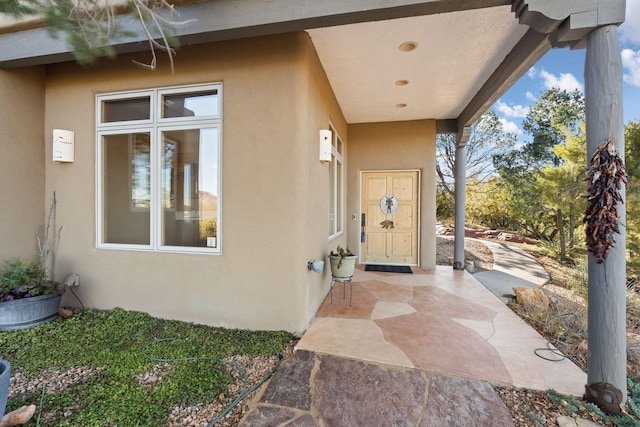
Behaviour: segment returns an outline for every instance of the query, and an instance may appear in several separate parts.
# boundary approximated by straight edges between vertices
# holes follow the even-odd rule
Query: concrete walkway
[[[478,240],[484,244],[492,251],[494,259],[494,265],[492,270],[485,271],[474,274],[475,278],[505,303],[512,302],[515,297],[512,287],[526,287],[530,288],[542,286],[549,281],[549,275],[534,257],[515,247],[507,244],[488,240]]]
[[[492,246],[496,271],[480,275],[486,284],[482,285],[475,275],[443,266],[430,270],[413,269],[413,274],[367,272],[359,265],[353,278],[353,304],[349,305],[349,290],[344,300],[342,286],[338,285],[332,302],[328,296],[298,344],[293,358],[282,365],[271,380],[260,390],[240,425],[247,427],[263,426],[302,427],[472,426],[476,427],[513,426],[511,415],[492,385],[499,385],[540,390],[553,389],[565,394],[582,395],[587,375],[567,359],[552,362],[536,356],[535,349],[547,347],[547,341],[507,307],[496,295],[510,291],[511,284],[537,287],[549,279],[534,258],[496,242]]]

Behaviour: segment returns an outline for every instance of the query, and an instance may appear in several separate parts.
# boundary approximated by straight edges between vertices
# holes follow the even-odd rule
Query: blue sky
[[[520,125],[529,108],[543,92],[554,86],[569,90],[578,89],[584,92],[584,70],[585,50],[571,50],[567,48],[551,50],[525,75],[506,93],[494,104],[493,109],[500,115],[504,130],[518,134],[521,139],[527,139],[527,135],[522,135]],[[623,93],[624,120],[625,124],[632,120],[640,120],[640,0],[627,0],[626,21],[619,27],[619,37],[621,49],[624,76]]]

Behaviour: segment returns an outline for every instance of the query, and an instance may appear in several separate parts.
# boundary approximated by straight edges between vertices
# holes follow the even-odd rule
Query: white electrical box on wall
[[[74,162],[74,131],[59,129],[53,129],[53,161],[62,162]]]
[[[319,158],[320,162],[331,162],[332,133],[330,130],[320,130],[320,145]]]

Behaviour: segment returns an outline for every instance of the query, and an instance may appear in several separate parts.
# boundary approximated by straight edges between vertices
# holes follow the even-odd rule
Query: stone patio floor
[[[359,265],[353,279],[353,301],[349,307],[349,284],[335,284],[332,303],[329,294],[296,347],[294,358],[283,365],[260,393],[241,425],[246,426],[441,426],[512,426],[508,410],[493,390],[491,384],[539,390],[553,389],[559,392],[579,396],[583,394],[587,375],[570,361],[543,350],[542,355],[557,361],[546,360],[536,355],[536,349],[548,349],[548,342],[466,271],[457,271],[445,266],[430,270],[413,269],[414,274],[367,272]]]

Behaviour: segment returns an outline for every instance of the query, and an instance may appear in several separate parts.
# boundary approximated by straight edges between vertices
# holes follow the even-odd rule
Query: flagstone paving
[[[430,270],[413,269],[414,274],[367,272],[359,265],[353,278],[352,304],[349,305],[349,284],[345,290],[340,282],[333,288],[333,300],[328,296],[298,344],[293,358],[281,367],[256,400],[241,425],[245,426],[406,426],[467,425],[480,426],[513,425],[507,408],[493,390],[492,384],[540,390],[554,389],[559,392],[579,396],[583,393],[587,375],[566,358],[553,362],[535,356],[536,349],[547,348],[547,341],[514,313],[496,296],[466,271],[457,271],[445,266]]]
[[[508,409],[489,384],[481,381],[470,380],[413,369],[397,369],[329,355],[319,355],[304,351],[297,351],[293,359],[286,362],[267,387],[255,408],[240,425],[247,427],[282,426],[290,427],[353,426],[381,427],[396,426],[474,426],[479,427],[514,426]]]

